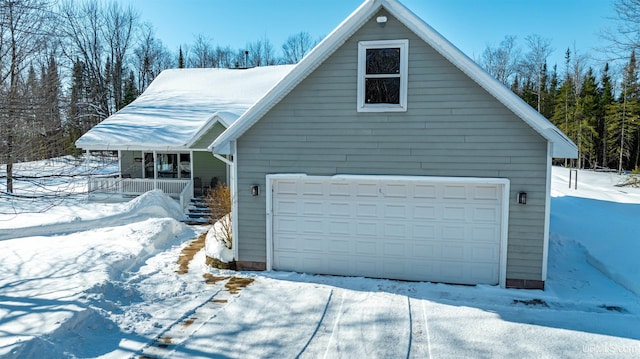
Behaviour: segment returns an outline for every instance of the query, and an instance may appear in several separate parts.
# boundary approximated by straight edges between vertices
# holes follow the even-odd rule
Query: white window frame
[[[357,112],[403,112],[407,111],[408,64],[408,57],[409,39],[401,39],[399,40],[359,41],[358,45],[358,73],[357,96]],[[398,76],[400,79],[400,85],[399,104],[369,104],[365,102],[365,79],[368,78],[382,77],[386,78],[394,76],[388,74],[380,75],[366,75],[366,53],[367,49],[380,49],[382,48],[400,48],[400,73]]]

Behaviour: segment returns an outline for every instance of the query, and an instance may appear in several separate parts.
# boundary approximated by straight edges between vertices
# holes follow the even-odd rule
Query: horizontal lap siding
[[[511,179],[508,278],[541,279],[545,203],[546,141],[492,97],[413,34],[389,16],[389,21],[383,29],[372,20],[359,31],[238,140],[239,229],[239,260],[266,261],[265,222],[265,196],[251,197],[249,191],[250,185],[257,184],[264,188],[266,175],[277,173],[305,173],[311,175],[355,174],[382,175],[501,177]],[[356,113],[357,42],[363,40],[405,39],[409,39],[409,66],[408,109],[406,113]],[[516,194],[521,191],[528,192],[528,204],[524,206],[515,203]]]

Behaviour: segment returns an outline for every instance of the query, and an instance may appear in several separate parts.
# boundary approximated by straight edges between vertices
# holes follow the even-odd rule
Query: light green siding
[[[545,213],[547,142],[520,119],[391,16],[386,14],[389,20],[385,27],[380,27],[373,18],[251,128],[239,138],[237,155],[239,260],[266,262],[265,196],[251,197],[248,189],[255,183],[265,189],[265,175],[278,173],[306,173],[310,175],[358,174],[377,175],[454,176],[508,178],[511,182],[507,278],[541,280],[542,273]],[[388,40],[409,39],[408,111],[399,113],[356,113],[357,45],[359,40]],[[522,190],[528,193],[527,206],[515,204],[516,194]]]
[[[226,129],[223,125],[218,122],[216,122],[213,126],[194,143],[191,147],[193,149],[199,149],[204,150]]]
[[[212,178],[217,177],[220,182],[227,182],[227,165],[213,156],[210,152],[204,151],[193,151],[194,163],[194,178],[199,176],[204,186],[209,186]]]

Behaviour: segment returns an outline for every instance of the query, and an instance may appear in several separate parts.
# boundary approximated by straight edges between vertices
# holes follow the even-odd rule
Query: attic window
[[[382,112],[407,111],[407,96],[408,40],[386,40],[384,41],[360,41],[358,48],[358,104],[357,108],[359,112]]]

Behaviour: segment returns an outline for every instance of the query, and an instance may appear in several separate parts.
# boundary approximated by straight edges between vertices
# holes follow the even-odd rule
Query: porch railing
[[[184,210],[193,196],[193,181],[189,179],[185,180],[167,179],[135,179],[107,177],[91,177],[88,182],[88,190],[90,195],[96,193],[131,195],[140,195],[148,191],[156,189],[160,189],[166,194],[174,198],[179,199]]]

